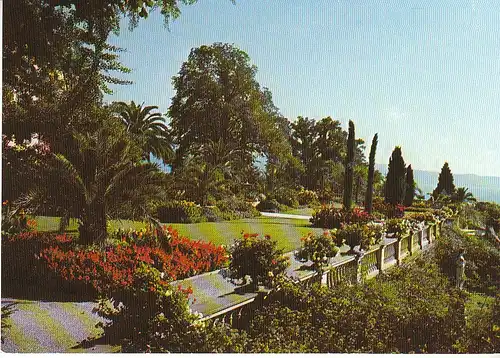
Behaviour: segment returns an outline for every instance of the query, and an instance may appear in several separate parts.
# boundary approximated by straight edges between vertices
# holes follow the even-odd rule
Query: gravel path
[[[312,217],[310,216],[301,215],[289,214],[275,213],[265,212],[261,212],[261,215],[265,217],[281,218],[290,219],[301,219],[308,220]]]
[[[82,341],[103,332],[95,327],[96,322],[104,320],[91,310],[95,307],[95,302],[48,302],[17,300],[6,298],[1,301],[2,307],[15,302],[14,310],[8,318],[8,323],[12,326],[4,331],[2,335],[3,343],[1,348],[3,352],[14,353],[44,353],[71,352],[71,348],[76,346]],[[110,352],[113,347],[105,345],[77,350],[81,352]]]

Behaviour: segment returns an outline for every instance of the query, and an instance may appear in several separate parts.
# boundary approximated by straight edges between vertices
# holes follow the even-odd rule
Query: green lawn
[[[170,225],[179,231],[180,234],[196,240],[211,241],[217,244],[231,245],[235,239],[240,237],[242,231],[252,233],[258,233],[262,235],[269,234],[273,240],[278,241],[279,247],[286,251],[290,251],[301,246],[300,238],[311,232],[323,233],[323,229],[311,228],[308,220],[259,217],[257,218],[218,222],[210,222],[191,224],[184,224],[174,223],[165,225]],[[56,217],[47,217],[39,216],[34,219],[38,222],[38,231],[57,231],[60,219]],[[148,224],[141,222],[136,222],[128,220],[110,220],[111,231],[118,229],[139,229],[143,228]],[[73,219],[67,231],[71,234],[77,233],[77,224]]]
[[[311,232],[323,233],[323,229],[311,228],[308,220],[290,219],[259,217],[260,218],[245,219],[221,222],[213,222],[193,224],[171,224],[180,234],[195,239],[201,239],[207,241],[211,241],[217,244],[229,245],[233,243],[234,239],[239,238],[242,231],[250,233],[258,233],[262,235],[270,234],[273,240],[278,241],[278,246],[286,251],[290,251],[301,246],[300,238]]]
[[[283,212],[281,213],[288,214],[299,215],[312,216],[314,209],[310,208],[306,207],[308,208],[303,208],[291,209]]]
[[[35,219],[37,223],[37,231],[57,231],[59,226],[60,219],[59,217],[37,216],[36,215]],[[110,220],[110,224],[111,230],[109,231],[114,231],[121,228],[126,230],[131,229],[138,230],[146,227],[147,223],[129,220]],[[72,234],[77,233],[78,226],[76,220],[72,219],[71,218],[69,226],[66,231]]]

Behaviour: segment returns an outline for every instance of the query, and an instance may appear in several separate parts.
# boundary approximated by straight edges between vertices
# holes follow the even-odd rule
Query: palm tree
[[[131,140],[122,127],[111,119],[94,131],[83,133],[73,133],[75,151],[66,155],[50,153],[39,168],[45,180],[39,183],[31,190],[20,197],[16,203],[17,207],[26,209],[33,215],[49,209],[71,217],[77,218],[79,223],[80,242],[87,244],[96,242],[103,243],[107,236],[107,218],[151,219],[152,207],[150,207],[152,200],[162,200],[165,177],[156,164],[140,162],[142,150]]]
[[[452,197],[453,201],[456,202],[462,203],[463,202],[475,202],[476,200],[472,193],[468,191],[468,188],[462,187],[458,187]]]
[[[157,112],[152,113],[150,112],[159,108],[156,106],[144,106],[144,103],[138,106],[132,100],[129,104],[124,102],[114,102],[111,107],[118,114],[125,126],[128,133],[131,133],[140,144],[143,149],[143,158],[150,162],[150,153],[157,158],[162,159],[164,163],[168,161],[172,158],[173,153],[171,136],[163,118],[161,113]]]
[[[236,145],[226,142],[221,138],[217,141],[209,140],[206,144],[197,146],[196,154],[189,155],[185,157],[178,171],[181,182],[186,186],[190,186],[192,191],[195,195],[202,205],[207,205],[209,196],[219,192],[232,183],[240,182],[245,178],[239,177],[244,173],[239,173],[237,168],[243,167],[243,163],[239,163],[244,155],[243,151],[237,148]]]

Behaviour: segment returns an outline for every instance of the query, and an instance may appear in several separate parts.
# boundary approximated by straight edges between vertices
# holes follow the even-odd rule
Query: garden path
[[[262,216],[269,217],[279,218],[292,219],[301,219],[308,220],[312,217],[311,216],[301,215],[290,214],[276,213],[264,212],[260,212]]]

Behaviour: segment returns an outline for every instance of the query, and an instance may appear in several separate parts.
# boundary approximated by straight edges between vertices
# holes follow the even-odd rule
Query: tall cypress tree
[[[404,205],[408,207],[412,205],[413,203],[415,193],[415,189],[416,185],[414,179],[413,169],[412,168],[410,164],[407,168],[406,175],[406,191],[404,201]]]
[[[389,158],[389,163],[385,186],[385,202],[392,204],[401,204],[404,200],[406,185],[405,179],[406,173],[406,166],[402,156],[401,147],[397,146],[393,151],[390,160]]]
[[[365,211],[371,214],[372,213],[373,195],[374,170],[376,149],[378,141],[378,133],[376,133],[373,138],[370,151],[369,158],[369,165],[368,174],[367,187],[365,199]]]
[[[437,187],[433,190],[433,196],[436,197],[440,194],[450,195],[454,193],[456,189],[454,184],[454,180],[453,175],[451,171],[447,162],[445,162],[443,166],[439,175]]]
[[[355,129],[353,121],[349,121],[348,139],[347,146],[347,154],[345,162],[345,175],[344,186],[343,201],[343,205],[346,210],[350,210],[352,202],[353,177],[354,167],[354,158],[355,136]]]

